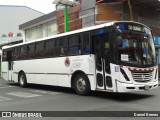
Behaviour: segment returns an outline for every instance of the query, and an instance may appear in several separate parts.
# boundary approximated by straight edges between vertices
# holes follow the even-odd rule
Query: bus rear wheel
[[[87,95],[89,93],[90,89],[90,84],[88,79],[86,75],[82,74],[78,74],[78,76],[77,74],[74,80],[74,87],[77,94],[82,95]]]
[[[22,72],[22,74],[21,72],[18,78],[19,82],[19,85],[22,87],[26,87],[27,86],[27,82],[25,73]]]

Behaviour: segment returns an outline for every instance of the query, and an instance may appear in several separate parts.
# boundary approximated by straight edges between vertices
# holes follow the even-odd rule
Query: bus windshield
[[[123,63],[126,64],[137,66],[141,66],[139,67],[146,66],[152,66],[156,64],[155,50],[154,46],[153,39],[151,32],[147,27],[134,25],[128,25],[127,24],[128,28],[124,27],[123,30],[120,30],[120,34],[117,37],[116,43],[117,47],[117,53],[118,61],[123,64]]]

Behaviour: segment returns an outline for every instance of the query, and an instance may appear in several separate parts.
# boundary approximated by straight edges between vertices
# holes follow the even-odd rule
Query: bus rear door
[[[12,50],[8,50],[10,51],[7,51],[7,55],[8,67],[8,72],[7,70],[8,74],[8,80],[11,81],[13,80],[13,53],[12,55],[13,51]]]

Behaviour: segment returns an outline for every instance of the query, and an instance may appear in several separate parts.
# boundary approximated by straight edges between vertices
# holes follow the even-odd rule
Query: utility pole
[[[132,7],[130,1],[131,0],[128,0],[128,3],[130,15],[130,20],[133,21],[133,12]]]
[[[64,10],[64,32],[68,32],[69,31],[68,26],[68,7],[65,7]]]
[[[64,14],[64,32],[68,32],[69,30],[68,26],[69,28],[68,15],[68,7],[73,7],[79,4],[80,4],[80,3],[76,1],[64,0],[54,0],[53,3],[54,4],[58,5],[56,6],[60,5],[64,5],[65,7],[63,12]]]

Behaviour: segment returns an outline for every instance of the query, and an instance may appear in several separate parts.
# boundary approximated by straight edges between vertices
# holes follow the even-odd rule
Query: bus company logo
[[[141,77],[144,81],[145,79],[145,75],[141,75]]]
[[[70,59],[69,58],[65,58],[65,59],[64,63],[66,67],[69,67],[70,65]]]

